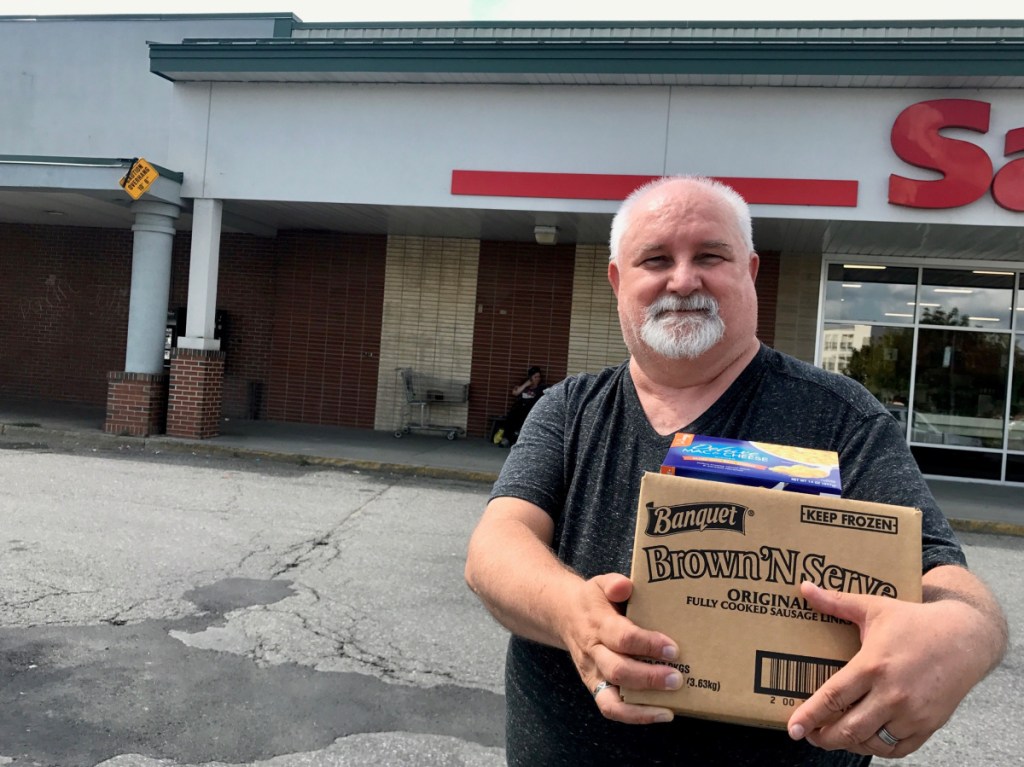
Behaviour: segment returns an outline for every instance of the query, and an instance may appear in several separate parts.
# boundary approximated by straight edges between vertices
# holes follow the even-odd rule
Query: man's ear
[[[759,257],[757,253],[751,250],[749,265],[749,269],[752,282],[756,281],[756,277],[759,269]]]
[[[608,280],[617,298],[619,285],[619,273],[617,264],[615,260],[609,261],[608,270]]]

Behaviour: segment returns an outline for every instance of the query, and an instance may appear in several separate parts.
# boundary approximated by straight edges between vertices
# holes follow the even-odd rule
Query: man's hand
[[[641,629],[623,615],[619,606],[630,598],[632,582],[620,573],[602,575],[580,582],[573,615],[567,615],[563,627],[563,638],[583,682],[592,693],[604,682],[609,682],[595,694],[595,703],[606,718],[625,723],[646,724],[672,721],[673,713],[670,709],[645,705],[626,704],[620,698],[618,688],[669,690],[680,689],[683,677],[671,666],[643,662],[635,657],[674,661],[680,652],[674,642],[664,634]]]
[[[520,636],[569,651],[581,678],[581,683],[594,695],[595,704],[606,718],[626,723],[652,723],[672,720],[674,714],[666,708],[625,704],[618,695],[619,684],[634,689],[678,689],[683,682],[680,673],[670,666],[647,663],[635,657],[674,661],[680,652],[674,642],[662,633],[642,630],[622,614],[621,605],[631,597],[632,581],[619,573],[605,574],[585,580],[558,561],[550,547],[554,528],[552,518],[540,508],[519,499],[501,497],[492,500],[471,539],[466,564],[466,581],[499,622]]]
[[[948,720],[966,694],[998,662],[1005,646],[1005,635],[1000,636],[1001,615],[983,586],[962,568],[942,567],[943,571],[960,570],[937,575],[933,580],[968,585],[966,596],[959,592],[941,594],[936,600],[920,604],[879,597],[826,591],[806,581],[801,587],[802,596],[816,609],[859,625],[862,645],[855,657],[792,714],[787,727],[793,739],[804,738],[824,750],[843,749],[860,754],[902,758],[916,750]],[[898,741],[895,745],[885,742],[878,734],[881,728]]]

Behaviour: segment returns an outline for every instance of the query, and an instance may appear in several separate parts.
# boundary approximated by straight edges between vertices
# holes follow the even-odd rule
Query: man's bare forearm
[[[562,605],[582,582],[580,577],[564,566],[543,539],[546,532],[530,517],[525,520],[506,513],[510,504],[519,503],[511,499],[496,499],[489,508],[470,541],[465,572],[467,583],[497,620],[515,634],[549,645],[565,648],[558,625],[568,612]]]
[[[953,565],[935,567],[923,576],[923,601],[930,602],[948,600],[961,602],[972,607],[980,616],[975,639],[975,650],[988,656],[986,673],[999,664],[1005,653],[1008,643],[1008,625],[1004,614],[994,596],[981,580],[965,568]]]

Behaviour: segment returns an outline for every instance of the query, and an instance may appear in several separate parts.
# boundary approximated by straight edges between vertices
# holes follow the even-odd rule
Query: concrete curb
[[[317,456],[255,449],[236,446],[207,444],[192,442],[179,442],[156,438],[149,438],[146,447],[151,448],[158,446],[163,449],[178,452],[188,452],[231,457],[253,457],[301,466],[321,466],[387,473],[394,473],[435,478],[492,483],[498,478],[496,473],[481,472],[441,467],[420,466],[396,463],[349,458]]]
[[[242,458],[257,458],[301,466],[326,466],[338,468],[484,483],[494,483],[498,473],[442,467],[424,466],[350,458],[317,456],[248,448],[235,445],[222,445],[163,436],[135,437],[97,432],[88,432],[53,429],[26,423],[12,424],[0,424],[0,437],[9,439],[24,447],[49,447],[48,442],[59,441],[63,444],[107,450],[134,449],[153,452],[159,451]]]
[[[966,520],[949,518],[950,525],[957,531],[975,533],[1024,537],[1024,525],[1020,525],[1009,523],[978,520]]]

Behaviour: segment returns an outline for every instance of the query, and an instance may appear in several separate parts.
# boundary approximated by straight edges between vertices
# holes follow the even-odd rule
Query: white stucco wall
[[[270,37],[273,33],[273,18],[178,18],[165,16],[146,18],[85,17],[20,20],[0,17],[0,117],[0,153],[11,155],[97,157],[124,157],[143,156],[176,171],[167,158],[173,84],[149,72],[149,42],[178,43],[188,37]]]
[[[186,194],[231,198],[322,201],[377,204],[565,210],[565,201],[549,201],[456,197],[450,194],[452,169],[579,172],[660,173],[663,167],[668,105],[662,88],[567,88],[563,87],[414,85],[196,84],[179,87],[172,157],[186,172]],[[607,211],[611,204],[578,201],[572,210]],[[656,119],[636,119],[654,114]]]
[[[997,169],[1006,162],[1002,155],[1005,132],[1024,125],[1024,93],[1008,91],[822,89],[818,88],[743,88],[276,84],[184,84],[176,87],[170,163],[186,172],[185,196],[425,206],[611,212],[613,202],[452,196],[450,189],[452,169],[580,173],[645,174],[695,172],[727,176],[854,180],[860,184],[857,209],[801,206],[754,206],[755,215],[789,218],[1020,225],[1022,215],[1002,209],[987,196],[966,208],[924,212],[893,206],[886,201],[890,173],[927,180],[939,175],[906,165],[889,146],[892,123],[902,110],[919,101],[941,98],[972,98],[992,103],[991,129],[987,134],[949,129],[943,134],[967,139],[987,150]]]

